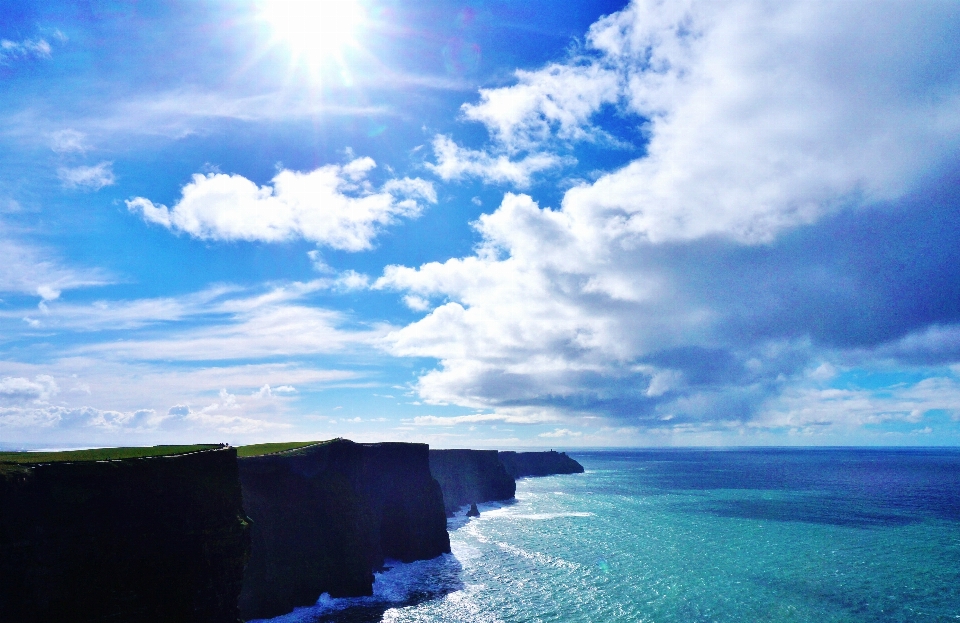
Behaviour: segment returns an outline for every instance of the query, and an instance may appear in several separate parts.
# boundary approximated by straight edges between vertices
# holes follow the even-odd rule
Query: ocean
[[[515,502],[480,504],[481,517],[449,519],[452,555],[409,564],[396,563],[376,577],[373,597],[350,599],[321,598],[317,605],[271,620],[284,623],[465,622],[743,622],[864,623],[960,621],[960,449],[761,449],[707,450],[680,449],[621,452],[569,453],[586,467],[585,474],[520,479]]]

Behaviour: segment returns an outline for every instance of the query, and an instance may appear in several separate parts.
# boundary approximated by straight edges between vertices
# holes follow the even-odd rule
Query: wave
[[[384,571],[375,573],[372,597],[333,598],[327,593],[322,594],[315,605],[297,608],[293,612],[273,618],[256,620],[262,623],[319,623],[332,622],[369,623],[383,621],[384,613],[390,609],[416,605],[464,589],[460,577],[462,566],[453,554],[444,554],[434,559],[404,563],[397,561],[386,561]]]
[[[592,512],[556,512],[554,513],[515,514],[511,516],[514,518],[536,520],[546,520],[569,517],[591,517],[596,515]]]

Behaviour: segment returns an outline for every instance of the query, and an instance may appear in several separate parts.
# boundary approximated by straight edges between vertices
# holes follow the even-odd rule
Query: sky
[[[960,36],[960,2],[848,2],[723,0],[535,1],[381,0],[1,0],[0,16],[0,447],[16,448],[329,439],[425,442],[437,447],[580,447],[717,445],[960,445]]]

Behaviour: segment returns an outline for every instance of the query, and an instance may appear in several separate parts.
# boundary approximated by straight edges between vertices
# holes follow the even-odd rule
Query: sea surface
[[[373,598],[321,599],[318,604],[272,620],[279,622],[609,622],[785,622],[836,623],[960,621],[960,450],[753,449],[749,450],[688,450],[570,453],[587,468],[584,474],[521,479],[514,503],[480,504],[480,518],[457,517],[448,521],[453,553],[433,560],[395,566],[377,576]]]

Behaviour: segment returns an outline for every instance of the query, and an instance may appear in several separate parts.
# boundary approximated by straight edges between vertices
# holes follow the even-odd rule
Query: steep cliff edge
[[[295,607],[313,604],[324,591],[334,596],[356,596],[372,594],[373,572],[382,567],[385,558],[409,561],[432,558],[450,551],[440,487],[430,474],[427,445],[402,443],[360,444],[340,439],[281,452],[240,458],[239,465],[245,510],[252,520],[250,559],[245,572],[239,604],[242,618],[265,618],[289,612]]]
[[[442,489],[445,511],[450,514],[462,505],[479,502],[509,499],[515,496],[516,486],[514,478],[509,475],[500,461],[496,450],[475,450],[455,449],[447,450],[431,449],[429,453],[430,461],[430,470]]]
[[[235,448],[209,446],[184,448],[120,449],[50,454],[0,454],[0,621],[22,623],[68,621],[72,623],[107,622],[235,623],[240,615],[236,607],[248,545],[247,523],[243,513]]]
[[[563,474],[584,473],[584,468],[577,461],[569,457],[566,453],[551,450],[547,452],[525,452],[503,451],[499,452],[499,459],[509,474],[514,478],[530,476],[544,476],[556,474]]]

